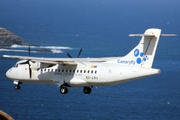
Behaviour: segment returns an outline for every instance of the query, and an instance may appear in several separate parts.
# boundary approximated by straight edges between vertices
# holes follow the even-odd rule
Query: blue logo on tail
[[[134,56],[137,57],[136,62],[138,64],[140,64],[142,61],[142,57],[144,61],[148,60],[148,57],[143,55],[145,54],[144,53],[139,51],[139,49],[135,49],[134,52]]]

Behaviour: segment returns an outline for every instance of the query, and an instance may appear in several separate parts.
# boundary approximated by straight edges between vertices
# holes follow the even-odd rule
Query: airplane
[[[3,55],[3,57],[8,58],[19,59],[19,61],[11,68],[6,72],[6,76],[15,82],[12,83],[16,84],[15,89],[19,90],[22,83],[26,82],[33,83],[52,84],[56,84],[60,89],[60,93],[64,94],[68,94],[68,87],[83,87],[83,92],[86,94],[90,94],[92,90],[90,89],[94,86],[106,86],[119,84],[137,79],[146,77],[157,74],[160,74],[160,69],[151,68],[152,66],[160,36],[177,36],[174,34],[161,34],[161,29],[153,28],[145,30],[144,34],[131,34],[128,36],[140,36],[142,37],[138,45],[133,48],[128,54],[122,57],[113,57],[91,58],[51,58],[35,57],[23,56]]]

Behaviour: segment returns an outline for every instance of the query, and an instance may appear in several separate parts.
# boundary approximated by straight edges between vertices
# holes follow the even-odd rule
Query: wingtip
[[[7,55],[2,55],[2,57],[7,58],[9,56]]]

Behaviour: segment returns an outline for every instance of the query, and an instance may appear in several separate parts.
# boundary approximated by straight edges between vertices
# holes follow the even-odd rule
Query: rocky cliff
[[[20,45],[24,44],[24,42],[22,38],[5,29],[6,28],[0,28],[0,48],[1,48],[5,46],[10,46],[14,44],[16,44]]]
[[[11,45],[15,44],[20,45],[26,45],[30,47],[32,46],[36,46],[37,47],[38,45],[26,43],[24,41],[22,38],[16,35],[8,30],[4,29],[6,28],[1,28],[0,26],[0,49],[5,49],[3,48],[9,49]],[[34,51],[41,52],[53,52],[49,49],[43,48],[39,48]]]

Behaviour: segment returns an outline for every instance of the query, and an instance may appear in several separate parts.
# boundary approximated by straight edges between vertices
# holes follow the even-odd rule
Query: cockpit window
[[[18,66],[18,64],[15,64],[14,67],[17,68]]]

